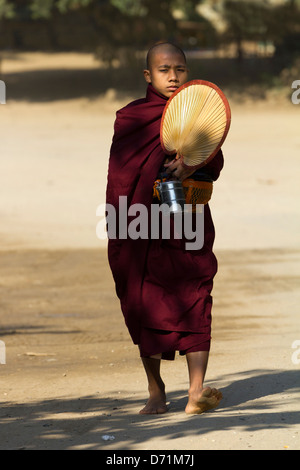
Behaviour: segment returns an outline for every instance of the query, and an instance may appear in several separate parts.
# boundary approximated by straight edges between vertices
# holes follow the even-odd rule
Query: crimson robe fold
[[[212,250],[215,233],[209,206],[207,203],[204,207],[204,244],[200,250],[187,250],[184,238],[179,239],[171,235],[170,239],[156,239],[108,238],[108,258],[125,321],[134,343],[139,345],[142,357],[164,352],[166,358],[172,359],[176,350],[186,351],[202,342],[205,350],[210,340],[213,279],[217,271],[217,260]],[[160,127],[162,115],[167,99],[156,91],[150,83],[145,98],[134,101],[117,112],[109,160],[106,199],[107,204],[115,206],[117,214],[126,208],[119,205],[120,196],[126,196],[127,207],[137,203],[144,205],[150,214],[153,201],[153,185],[166,158],[160,143]],[[205,171],[216,181],[223,166],[223,157],[221,149],[217,154],[205,167]]]

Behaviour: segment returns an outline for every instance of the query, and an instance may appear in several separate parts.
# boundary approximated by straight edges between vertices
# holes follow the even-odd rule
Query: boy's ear
[[[144,72],[144,77],[147,83],[151,83],[151,74],[149,70],[145,69]]]

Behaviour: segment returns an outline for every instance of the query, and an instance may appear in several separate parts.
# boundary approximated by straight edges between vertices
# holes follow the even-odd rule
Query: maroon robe
[[[186,251],[184,239],[129,239],[108,239],[108,257],[125,321],[134,343],[139,345],[142,357],[161,353],[165,359],[173,359],[175,350],[183,352],[190,350],[208,350],[210,342],[213,279],[217,271],[217,262],[212,250],[214,238],[214,228],[209,207],[205,204],[204,217],[204,246],[199,250]],[[153,200],[153,184],[166,157],[160,144],[160,128],[161,118],[167,99],[149,84],[146,98],[134,101],[117,112],[109,163],[107,189],[107,203],[112,204],[118,212],[127,209],[119,206],[119,196],[127,196],[127,207],[136,203],[144,204],[149,210]],[[213,180],[217,179],[223,166],[223,156],[221,150],[205,167]]]

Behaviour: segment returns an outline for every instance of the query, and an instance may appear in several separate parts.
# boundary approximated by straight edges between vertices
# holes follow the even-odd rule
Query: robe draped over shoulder
[[[217,271],[217,260],[212,250],[214,239],[214,227],[209,207],[208,203],[204,207],[204,246],[198,250],[187,250],[183,239],[154,239],[108,238],[108,258],[125,321],[134,343],[139,345],[141,350],[150,355],[162,352],[171,352],[178,347],[178,335],[206,340],[210,338],[213,279]],[[160,143],[160,127],[162,115],[167,99],[156,91],[150,83],[145,98],[134,101],[117,112],[109,160],[106,197],[106,202],[115,206],[117,216],[135,203],[143,204],[150,213],[153,200],[153,184],[166,157]],[[204,167],[214,181],[218,178],[223,165],[223,157],[221,149],[212,160]],[[125,198],[119,199],[120,195],[126,197],[126,206],[119,205]],[[149,345],[152,337],[155,344]],[[159,340],[155,339],[160,332]]]

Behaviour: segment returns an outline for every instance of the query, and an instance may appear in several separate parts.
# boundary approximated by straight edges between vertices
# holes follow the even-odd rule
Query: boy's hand
[[[180,158],[177,154],[176,157],[172,160],[164,165],[164,167],[168,169],[165,171],[169,174],[171,174],[181,181],[181,182],[187,178],[192,174],[193,174],[195,170],[193,169],[188,169],[182,166],[181,161],[180,163]]]

